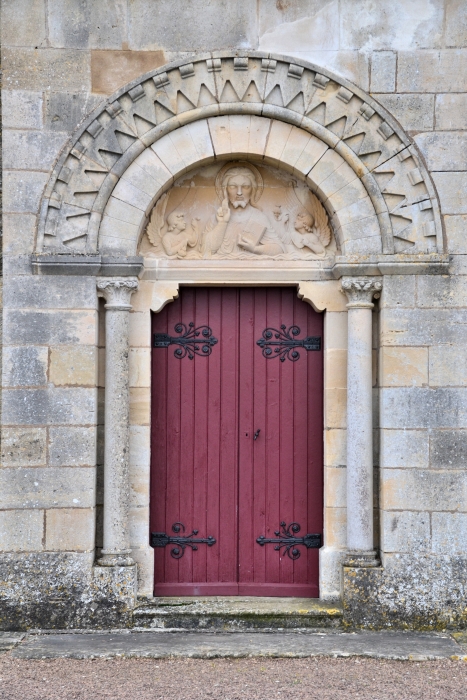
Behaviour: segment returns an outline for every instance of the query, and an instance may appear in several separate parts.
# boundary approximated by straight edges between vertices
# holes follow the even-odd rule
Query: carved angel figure
[[[150,241],[156,250],[160,250],[162,246],[167,256],[181,258],[185,257],[187,253],[187,247],[193,248],[198,244],[199,238],[199,218],[193,219],[191,223],[191,230],[187,230],[187,226],[183,212],[177,209],[170,213],[166,219],[165,214],[168,198],[168,194],[164,194],[159,200],[153,210],[147,228],[147,234]]]
[[[288,251],[293,252],[294,248],[307,248],[315,255],[323,258],[326,254],[326,248],[331,240],[331,233],[326,212],[317,198],[310,192],[304,189],[298,190],[291,186],[287,195],[287,200],[283,211],[282,205],[277,205],[273,212],[276,220],[282,223],[284,242]]]

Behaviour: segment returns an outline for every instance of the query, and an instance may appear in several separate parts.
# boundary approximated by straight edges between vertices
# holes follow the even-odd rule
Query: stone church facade
[[[382,628],[437,628],[466,625],[467,459],[466,253],[467,253],[467,14],[461,1],[428,0],[411,9],[410,4],[341,0],[75,3],[66,0],[7,0],[3,5],[3,290],[2,463],[0,468],[0,625],[3,629],[134,626],[155,601],[155,556],[215,556],[224,541],[191,544],[179,534],[184,509],[154,533],[160,480],[156,470],[159,430],[172,436],[174,419],[155,384],[157,353],[166,353],[175,367],[205,367],[228,341],[211,323],[199,342],[188,335],[190,316],[154,335],[159,315],[186,303],[186,290],[208,290],[213,309],[221,289],[292,289],[323,329],[318,343],[284,317],[283,333],[254,338],[259,356],[275,361],[281,386],[293,363],[304,362],[317,349],[323,357],[318,434],[323,456],[314,467],[323,485],[319,489],[319,539],[298,538],[292,511],[283,531],[274,533],[281,547],[292,543],[280,566],[298,566],[293,559],[316,556],[317,596],[325,608],[341,610],[343,625]],[[217,596],[226,578],[199,580],[178,568],[177,581],[170,579],[168,592],[192,580]],[[280,581],[270,572],[256,586],[254,596],[274,590],[289,576],[284,567]],[[271,453],[275,429],[251,425]],[[288,422],[298,432],[304,399],[294,401]],[[185,497],[181,481],[175,485],[180,503]]]

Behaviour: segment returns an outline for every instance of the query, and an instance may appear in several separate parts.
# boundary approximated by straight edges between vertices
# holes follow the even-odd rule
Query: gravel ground
[[[167,660],[135,659],[87,660],[58,659],[41,661],[13,659],[8,655],[1,655],[0,660],[0,699],[5,700],[101,700],[109,698],[117,700],[273,700],[280,698],[287,700],[336,700],[354,698],[360,700],[449,700],[465,698],[467,694],[467,663],[458,661],[404,662],[356,658],[342,659],[323,658],[303,659],[235,659],[201,660],[187,659]]]

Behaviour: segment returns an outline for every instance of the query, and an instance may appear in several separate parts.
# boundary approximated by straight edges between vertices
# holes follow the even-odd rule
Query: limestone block
[[[94,278],[90,277],[50,276],[35,276],[29,275],[10,278],[4,292],[4,307],[16,309],[27,308],[58,309],[62,308],[75,309],[97,309],[97,297]]]
[[[175,131],[171,132],[169,136],[174,148],[182,155],[184,160],[189,164],[194,162],[206,164],[214,160],[214,152],[209,130],[206,121],[202,120],[181,127]]]
[[[52,311],[4,310],[4,335],[3,339],[5,344],[68,344],[75,343],[95,345],[97,340],[97,313],[93,311]]]
[[[442,46],[443,4],[442,0],[438,0],[427,5],[423,3],[419,5],[398,0],[387,4],[381,3],[375,3],[371,0],[361,0],[357,3],[353,0],[345,0],[340,6],[340,47],[350,49],[393,49],[397,50],[424,47],[430,47],[437,48]]]
[[[121,177],[126,181],[152,198],[154,198],[160,189],[160,185],[158,181],[154,180],[150,174],[139,166],[137,162],[133,162]]]
[[[376,94],[372,94],[400,123],[404,129],[411,131],[422,131],[432,129],[434,121],[434,104],[435,96],[431,94],[400,94],[394,95]]]
[[[48,173],[38,172],[27,172],[5,171],[3,177],[3,208],[5,212],[12,212],[17,213],[28,212],[37,214],[42,193],[49,176]]]
[[[428,348],[422,347],[382,347],[380,354],[380,386],[422,386],[428,384]]]
[[[307,175],[307,183],[312,190],[315,191],[321,183],[345,163],[342,157],[335,151],[329,148]],[[344,179],[342,186],[343,188],[348,183],[348,179]],[[355,174],[352,170],[352,179],[355,179]]]
[[[91,55],[91,74],[92,92],[110,95],[121,87],[149,71],[154,70],[168,62],[163,51],[92,50]]]
[[[436,389],[417,387],[409,388],[380,388],[381,406],[381,428],[461,428],[466,425],[467,417],[467,389],[461,388],[440,388]]]
[[[8,468],[0,469],[0,486],[1,502],[4,508],[12,509],[19,508],[89,508],[93,507],[95,495],[95,468],[74,468],[36,467],[34,468]]]
[[[431,133],[415,135],[415,140],[425,158],[429,170],[440,171],[461,171],[467,169],[467,134],[460,132],[445,132],[438,131]]]
[[[467,278],[463,276],[444,276],[419,276],[417,280],[417,305],[422,308],[439,308],[462,307],[467,306]]]
[[[90,91],[90,57],[88,52],[74,49],[63,49],[41,48],[36,50],[28,48],[4,48],[3,57],[4,85],[5,89],[40,90],[50,90],[53,85],[53,90],[76,92]]]
[[[220,49],[231,46],[246,48],[256,47],[257,35],[257,8],[248,0],[241,0],[234,4],[226,2],[207,4],[202,0],[197,0],[177,5],[176,21],[174,21],[174,7],[171,0],[160,0],[156,6],[148,4],[146,0],[134,0],[129,7],[129,20],[130,32],[129,41],[131,49],[165,49],[171,51],[187,51]]]
[[[467,548],[467,514],[463,513],[448,513],[434,512],[432,515],[432,551],[437,554],[445,556],[450,555],[464,555]]]
[[[70,425],[77,424],[83,425],[96,424],[96,391],[88,388],[49,388],[47,389],[9,389],[3,391],[3,421],[5,425],[39,424],[43,425],[66,424]]]
[[[422,345],[443,345],[451,343],[459,345],[467,342],[467,329],[465,325],[465,311],[461,309],[383,309],[380,314],[381,330],[381,341],[383,345],[403,345],[407,346]]]
[[[147,545],[148,538],[149,506],[131,506],[129,514],[129,536],[131,548]]]
[[[329,313],[334,312],[346,311],[346,306],[347,300],[341,289],[339,280],[332,281],[328,280],[326,281],[308,281],[299,283],[298,292],[298,297],[312,306],[316,311],[320,312],[325,310]],[[328,317],[331,323],[334,316]]]
[[[325,384],[327,388],[345,388],[347,385],[347,351],[344,349],[327,349],[325,357]]]
[[[446,46],[453,47],[460,46],[465,47],[467,43],[467,19],[463,0],[450,0],[446,3],[445,12],[445,38]]]
[[[467,214],[467,199],[464,194],[467,190],[467,172],[459,172],[455,173],[445,172],[434,172],[432,175],[440,198],[441,210],[443,214]]]
[[[436,430],[430,432],[430,464],[432,468],[437,469],[465,469],[467,462],[467,431],[463,430]]]
[[[129,334],[131,347],[151,347],[151,325],[149,313],[130,313],[130,330]]]
[[[371,58],[371,76],[370,89],[372,93],[390,93],[395,91],[396,67],[396,53],[392,51],[377,51],[372,53]]]
[[[326,547],[346,547],[346,532],[347,528],[346,519],[346,508],[324,508],[324,537],[325,541],[324,543]]]
[[[5,347],[3,351],[3,363],[2,386],[16,387],[27,386],[45,386],[47,382],[48,348],[37,346],[27,346],[25,347]]]
[[[162,187],[171,184],[173,180],[171,173],[156,154],[151,148],[146,148],[134,161],[138,166],[155,180]]]
[[[431,347],[429,351],[429,382],[430,386],[467,386],[467,348],[464,346],[451,346],[445,345],[443,346]]]
[[[273,120],[271,123],[271,127],[264,154],[267,161],[274,165],[278,165],[285,145],[294,127],[278,120]],[[216,124],[221,123],[222,116],[216,119],[218,120]],[[222,132],[219,133],[219,139],[222,135]],[[308,172],[312,166],[306,171]]]
[[[29,91],[17,90],[4,90],[2,96],[3,128],[21,129],[42,129],[43,123],[42,113],[43,101],[42,93]]]
[[[18,170],[39,170],[46,171],[50,170],[69,134],[61,132],[46,132],[38,131],[5,129],[2,134],[3,140],[3,165],[5,169]]]
[[[467,471],[454,471],[414,470],[381,469],[381,506],[383,510],[440,511],[465,511],[467,494]]]
[[[348,335],[347,322],[348,316],[347,311],[343,312],[332,311],[326,313],[324,318],[326,343],[326,349],[347,349],[348,341]],[[346,298],[344,294],[341,295],[346,303]]]
[[[130,427],[130,465],[138,467],[148,467],[150,463],[150,426],[134,425]]]
[[[411,275],[385,275],[384,282],[380,302],[380,308],[388,308],[393,307],[397,308],[404,307],[415,307],[415,276]]]
[[[52,347],[50,351],[50,361],[49,380],[56,386],[71,385],[93,386],[97,386],[97,348],[92,346],[62,346]]]
[[[381,467],[388,468],[417,468],[421,469],[428,468],[429,464],[429,435],[428,431],[422,430],[390,430],[384,429],[380,431],[381,448],[380,459]]]
[[[116,219],[120,221],[128,223],[135,227],[139,228],[143,224],[145,217],[144,212],[137,208],[112,196],[111,196],[105,208],[106,215],[112,219]],[[151,179],[147,174],[146,179]],[[133,163],[131,167],[132,167],[136,164]]]
[[[152,203],[152,197],[138,187],[136,187],[130,183],[127,179],[121,178],[117,184],[113,191],[113,196],[118,199],[144,211],[147,214]],[[129,234],[123,236],[125,227],[116,227],[122,237],[129,238]]]
[[[346,488],[346,468],[338,468],[326,467],[324,471],[325,487],[325,508],[345,508],[347,503]]]
[[[36,219],[34,215],[30,214],[3,214],[3,252],[4,256],[11,255],[28,255],[32,253],[34,249],[35,227]]]
[[[376,230],[373,223],[376,219],[375,212],[373,204],[368,196],[361,198],[355,197],[357,201],[354,201],[345,206],[339,207],[343,200],[340,192],[328,193],[329,198],[328,202],[333,209],[336,209],[336,218],[343,233],[349,231],[348,237],[352,238],[356,237],[355,232],[356,227],[350,227],[350,224],[365,220],[363,226],[363,232],[360,227],[358,237],[365,237],[375,235]],[[356,194],[363,187],[358,179],[341,189],[348,191],[351,186]],[[330,176],[320,187],[319,190],[322,196],[326,196],[327,183],[332,179],[336,180],[339,178]],[[336,175],[339,173],[340,169],[336,171]]]
[[[125,5],[113,0],[102,0],[85,4],[75,3],[71,5],[68,0],[48,0],[48,28],[50,45],[59,48],[77,48],[82,49],[91,47],[106,48],[122,48],[122,42],[126,40],[126,34],[127,14]]]
[[[46,45],[47,39],[45,0],[5,0],[2,3],[2,43],[3,47],[10,46],[33,46]]]
[[[130,424],[135,425],[148,425],[150,422],[150,388],[130,388]]]
[[[0,511],[0,546],[2,552],[26,552],[42,551],[43,547],[44,525],[44,511],[40,510],[14,510]]]
[[[280,51],[288,53],[298,51],[303,52],[311,49],[334,50],[339,49],[339,12],[335,2],[323,3],[311,3],[307,0],[298,0],[293,3],[280,3],[260,2],[258,7],[259,13],[259,31],[260,45],[263,50]]]
[[[248,145],[248,153],[252,155],[263,156],[268,138],[271,125],[271,120],[252,115],[251,118]]]
[[[328,467],[341,467],[346,465],[346,448],[347,444],[346,439],[346,431],[339,429],[326,429],[324,432],[324,464]]]
[[[467,129],[467,94],[448,94],[436,94],[435,111],[435,119],[436,129],[444,130]]]
[[[73,551],[80,552],[93,551],[95,544],[95,510],[92,508],[53,508],[46,511],[45,548],[48,551]]]
[[[467,254],[467,215],[461,215],[457,216],[445,216],[444,219],[447,240],[448,252],[456,254]]]
[[[81,427],[77,428],[67,427],[52,427],[49,428],[49,464],[54,467],[67,466],[95,466],[96,462],[96,427]]]
[[[324,390],[324,404],[325,426],[328,428],[346,428],[347,398],[347,390],[340,388],[333,388]]]
[[[138,582],[137,586],[138,596],[147,596],[152,597],[154,589],[154,550],[148,546],[144,547],[131,549],[131,555],[137,565],[137,578]]]
[[[353,255],[360,256],[382,253],[381,236],[377,235],[356,237],[359,234],[365,234],[365,226],[368,229],[376,229],[377,223],[376,217],[373,219],[366,219],[361,222],[356,222],[356,225],[350,225],[341,230],[344,242],[345,255]],[[346,235],[350,235],[349,240],[344,239]]]
[[[465,92],[467,88],[467,49],[447,49],[438,51],[429,50],[407,51],[400,51],[398,58],[398,76],[397,83],[399,91],[408,93],[417,92]]]
[[[102,103],[103,98],[96,95],[84,93],[54,92],[45,93],[44,108],[44,126],[46,130],[72,133],[84,118],[87,115],[95,109],[98,105]],[[22,124],[16,124],[17,129]]]
[[[430,524],[430,515],[425,512],[392,512],[382,511],[381,548],[384,552],[418,552],[429,551],[431,547]]]
[[[47,433],[46,428],[32,428],[6,427],[2,429],[1,451],[1,459],[0,464],[2,467],[27,466],[45,466],[47,458]]]
[[[144,348],[135,348],[130,349],[129,360],[129,371],[130,387],[150,387],[150,374],[151,350]]]

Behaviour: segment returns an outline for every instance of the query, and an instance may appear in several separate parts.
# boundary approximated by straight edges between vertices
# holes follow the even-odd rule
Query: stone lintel
[[[444,275],[449,273],[449,266],[450,264],[449,255],[438,255],[397,256],[378,256],[368,259],[363,262],[346,259],[345,257],[337,258],[332,270],[333,278],[338,279],[344,276],[368,276],[391,275],[434,275],[439,274]]]
[[[33,274],[40,275],[79,275],[112,277],[119,276],[139,276],[143,270],[143,258],[139,256],[117,257],[109,257],[98,255],[70,255],[54,254],[48,255],[32,254],[31,259]]]

